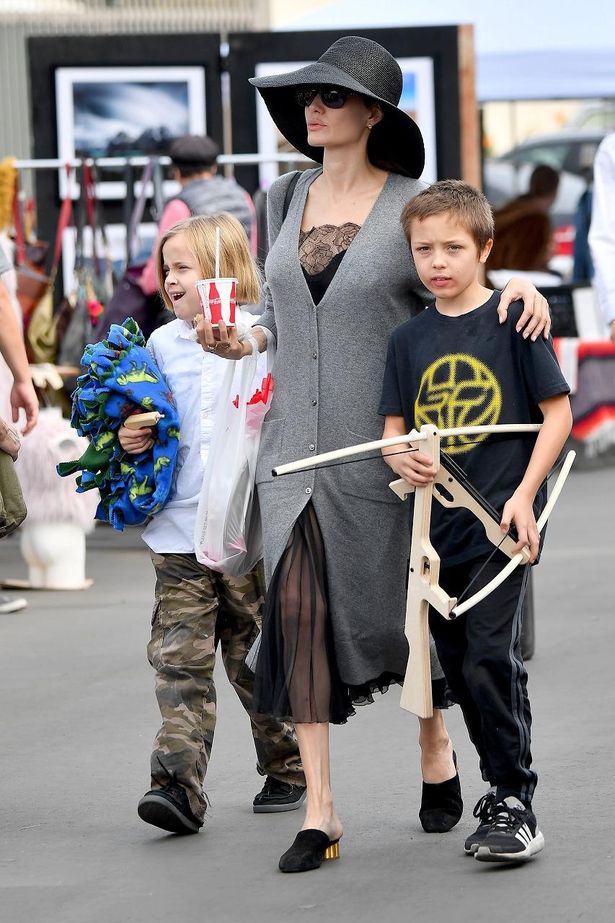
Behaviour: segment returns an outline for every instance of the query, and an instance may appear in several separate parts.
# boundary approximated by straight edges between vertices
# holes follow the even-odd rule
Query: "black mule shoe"
[[[424,830],[430,833],[440,833],[449,831],[456,825],[462,816],[463,805],[459,775],[457,771],[454,777],[441,783],[422,783],[422,797],[419,818]],[[457,758],[453,750],[453,761],[457,770]]]
[[[279,861],[279,869],[283,872],[301,872],[319,868],[323,860],[338,859],[340,854],[339,839],[331,840],[323,831],[316,829],[307,829],[299,832],[290,848],[282,855]]]

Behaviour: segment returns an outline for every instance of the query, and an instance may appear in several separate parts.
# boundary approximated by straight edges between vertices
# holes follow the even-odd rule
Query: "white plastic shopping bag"
[[[197,512],[194,537],[196,558],[211,569],[233,576],[245,575],[262,558],[262,540],[254,480],[262,423],[272,399],[271,352],[266,357],[259,355],[256,341],[248,335],[253,353],[237,362],[228,361],[219,393],[211,440]]]

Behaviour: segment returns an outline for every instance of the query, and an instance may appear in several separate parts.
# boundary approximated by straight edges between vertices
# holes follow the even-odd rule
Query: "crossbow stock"
[[[391,482],[390,487],[402,501],[412,492],[415,496],[407,593],[405,632],[409,645],[409,656],[400,703],[401,707],[421,717],[431,717],[433,710],[430,659],[429,606],[448,619],[452,619],[466,612],[496,589],[521,563],[527,563],[530,558],[528,546],[515,553],[515,540],[510,534],[502,536],[499,515],[463,475],[462,471],[440,450],[441,438],[506,433],[537,432],[542,424],[523,424],[474,426],[440,429],[428,424],[407,434],[347,447],[279,466],[273,469],[273,475],[289,474],[349,457],[404,444],[430,457],[438,471],[434,480],[425,486],[415,487],[402,479]],[[430,540],[432,500],[434,496],[446,508],[466,508],[480,521],[490,542],[508,557],[509,561],[489,583],[462,603],[447,594],[439,584],[440,559]],[[560,494],[575,457],[575,452],[571,451],[566,455],[557,479],[537,523],[538,532],[542,530]]]

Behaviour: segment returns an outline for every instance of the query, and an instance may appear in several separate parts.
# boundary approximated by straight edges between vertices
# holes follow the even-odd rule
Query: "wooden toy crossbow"
[[[400,702],[401,707],[421,717],[431,717],[433,713],[430,660],[429,605],[447,619],[457,618],[487,597],[522,563],[527,563],[530,558],[528,546],[515,553],[516,540],[510,533],[503,536],[500,527],[501,516],[469,481],[453,460],[440,450],[441,438],[506,433],[537,432],[542,424],[483,425],[440,429],[429,424],[403,435],[343,448],[278,466],[272,472],[275,476],[288,474],[370,452],[404,444],[430,457],[438,471],[432,483],[417,488],[402,479],[391,482],[390,487],[403,501],[411,492],[415,495],[407,595],[405,630],[410,652]],[[482,588],[463,602],[449,596],[439,584],[440,559],[430,540],[431,510],[434,496],[445,508],[466,508],[482,523],[489,541],[510,559],[498,574]],[[538,532],[543,529],[558,499],[575,457],[575,451],[569,451],[565,457],[559,474],[537,523]]]

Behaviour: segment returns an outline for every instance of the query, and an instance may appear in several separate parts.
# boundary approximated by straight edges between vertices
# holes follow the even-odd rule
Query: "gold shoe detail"
[[[323,860],[338,859],[340,854],[339,840],[330,840],[327,834],[316,828],[309,828],[299,832],[290,848],[282,855],[279,861],[279,869],[283,872],[302,872],[319,868]]]
[[[329,860],[338,859],[340,856],[340,846],[339,841],[331,842],[330,844],[325,850],[323,856],[323,860]]]

